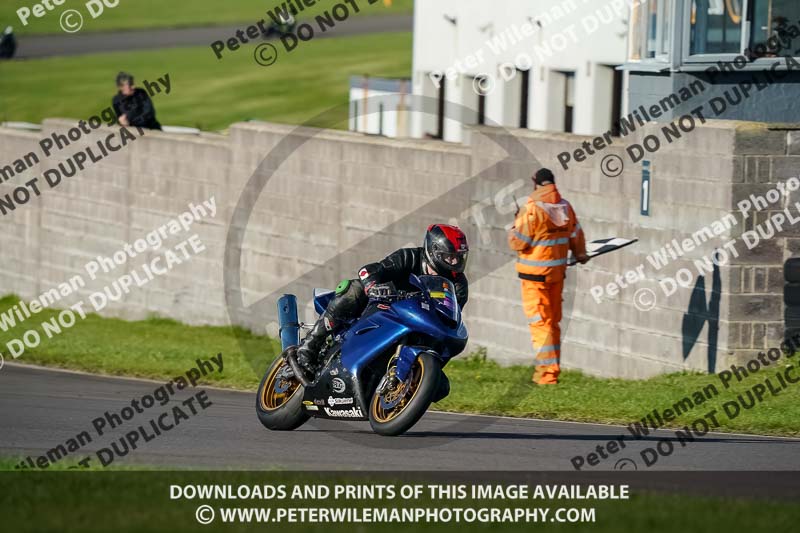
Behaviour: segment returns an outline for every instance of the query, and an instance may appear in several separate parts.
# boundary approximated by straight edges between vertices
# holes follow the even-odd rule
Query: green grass
[[[192,327],[167,319],[156,317],[141,321],[127,321],[93,315],[77,322],[74,327],[50,339],[38,328],[44,340],[38,348],[25,352],[17,361],[107,374],[151,378],[168,378],[184,374],[196,358],[208,359],[222,352],[225,372],[208,374],[208,380],[201,383],[233,388],[256,388],[259,379],[242,355],[238,336],[248,353],[264,352],[264,360],[257,363],[264,367],[280,344],[271,339],[228,327]],[[6,333],[0,330],[0,350],[8,361],[13,360],[5,346],[8,341],[18,337],[33,325],[38,325],[57,315],[56,311],[46,310]],[[0,300],[0,313],[18,301],[15,297],[5,297]]]
[[[135,464],[137,465],[128,465],[116,463],[103,467],[99,462],[85,466],[80,465],[79,461],[67,457],[48,465],[46,472],[72,472],[76,471],[85,472],[106,472],[110,471],[135,472],[163,471],[168,470],[163,467]],[[26,471],[23,469],[16,469],[25,457],[20,456],[18,457],[0,457],[0,478],[4,472],[13,472]],[[188,468],[181,469],[185,471],[191,470]],[[45,472],[43,468],[40,472]]]
[[[600,379],[574,371],[563,372],[560,385],[552,387],[539,387],[529,383],[531,369],[523,366],[501,367],[480,357],[472,356],[454,360],[446,369],[452,384],[450,397],[435,405],[436,409],[460,412],[579,421],[627,424],[640,419],[654,409],[662,410],[670,407],[686,395],[713,383],[722,393],[673,422],[672,427],[682,427],[713,409],[719,410],[720,431],[782,435],[800,435],[800,384],[786,389],[776,396],[768,396],[762,403],[731,420],[722,414],[721,404],[777,372],[780,368],[770,367],[725,391],[716,376],[684,373],[667,375],[645,380]],[[40,346],[23,354],[17,361],[117,375],[125,375],[160,379],[173,377],[182,373],[198,358],[208,358],[219,352],[223,353],[225,368],[223,374],[208,374],[206,384],[250,390],[255,389],[261,377],[260,373],[279,349],[275,340],[226,327],[190,327],[171,320],[155,318],[143,321],[130,322],[91,315],[59,336],[44,340]],[[20,337],[24,330],[55,316],[55,311],[45,310],[27,323],[0,334],[0,347],[7,360],[12,360],[5,347],[9,340]],[[18,301],[14,297],[0,298],[0,313]],[[242,354],[242,345],[247,354],[264,353],[251,364]],[[780,360],[783,365],[790,361],[795,364],[799,358]]]
[[[0,121],[25,121],[37,123],[48,117],[88,118],[108,107],[116,90],[113,79],[121,69],[133,73],[139,85],[145,80],[154,81],[169,72],[172,87],[170,95],[158,94],[153,98],[159,121],[163,124],[196,127],[205,130],[221,130],[236,122],[251,119],[293,124],[301,124],[332,108],[337,108],[330,117],[309,123],[316,126],[346,128],[349,94],[349,76],[365,74],[388,77],[409,77],[411,70],[411,33],[386,33],[353,37],[311,40],[287,54],[280,46],[278,61],[270,67],[260,67],[253,59],[254,47],[249,45],[218,60],[209,47],[197,47],[74,56],[0,63]]]
[[[433,499],[426,495],[419,499],[318,499],[304,498],[233,500],[170,499],[171,485],[230,485],[235,493],[239,486],[285,485],[289,497],[294,486],[346,484],[393,485],[398,494],[402,483],[385,475],[329,474],[274,472],[110,472],[1,472],[0,481],[5,489],[0,494],[0,511],[3,517],[4,530],[17,532],[44,531],[120,532],[165,531],[172,533],[201,531],[266,531],[360,532],[409,530],[420,531],[472,531],[515,532],[532,530],[604,533],[640,532],[712,532],[723,531],[774,532],[795,531],[800,517],[800,505],[790,500],[770,501],[758,498],[758,490],[754,489],[752,499],[631,491],[630,500],[457,500]],[[582,523],[439,523],[422,521],[416,524],[289,523],[285,518],[280,524],[222,524],[219,518],[219,507],[238,508],[269,508],[273,509],[306,507],[323,508],[369,507],[378,508],[506,508],[548,508],[551,519],[559,507],[595,508],[595,521]],[[206,503],[217,509],[217,519],[210,525],[200,527],[195,520],[195,510]],[[415,483],[406,477],[402,482]]]
[[[31,7],[34,3],[8,0],[1,0],[0,5],[0,26],[12,25],[19,34],[62,33],[58,20],[65,9],[77,9],[84,18],[84,25],[80,32],[158,28],[203,26],[223,24],[253,24],[264,18],[269,20],[266,11],[281,5],[284,0],[238,0],[232,1],[210,0],[121,0],[115,9],[106,8],[99,17],[93,20],[85,6],[87,0],[66,0],[64,4],[40,18],[30,16],[27,26],[23,26],[16,13],[17,9],[23,6]],[[360,10],[355,16],[409,14],[413,11],[413,0],[394,0],[392,7],[387,8],[381,0],[371,6],[367,0],[356,0]],[[324,12],[340,1],[319,0],[317,4],[304,11],[298,18],[309,18]]]

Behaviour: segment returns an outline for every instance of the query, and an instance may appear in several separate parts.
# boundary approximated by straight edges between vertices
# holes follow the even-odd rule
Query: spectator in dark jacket
[[[11,25],[0,35],[0,59],[9,59],[13,57],[17,47],[17,43]]]
[[[134,87],[134,79],[132,75],[121,71],[117,76],[116,83],[119,91],[112,101],[113,107],[121,125],[160,130],[162,129],[160,124],[156,119],[156,113],[149,95],[144,89]]]

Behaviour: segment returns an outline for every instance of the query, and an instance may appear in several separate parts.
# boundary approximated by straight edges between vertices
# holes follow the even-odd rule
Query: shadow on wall
[[[800,257],[791,257],[784,264],[784,278],[785,282],[784,289],[784,340],[789,339],[800,332]]]
[[[687,312],[683,316],[682,326],[683,348],[683,360],[686,360],[699,337],[705,324],[708,323],[708,340],[707,365],[708,373],[715,373],[717,353],[721,293],[721,278],[719,266],[715,264],[712,273],[712,284],[710,298],[706,302],[705,276],[699,276],[692,292]]]

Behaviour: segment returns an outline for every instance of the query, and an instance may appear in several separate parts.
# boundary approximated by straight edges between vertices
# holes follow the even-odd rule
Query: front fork
[[[411,369],[419,354],[425,350],[424,348],[408,346],[400,344],[397,348],[396,352],[389,361],[387,372],[379,384],[377,390],[378,394],[381,395],[403,383],[408,379]]]

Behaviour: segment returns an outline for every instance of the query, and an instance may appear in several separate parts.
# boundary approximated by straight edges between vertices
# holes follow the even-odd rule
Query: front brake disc
[[[381,409],[388,410],[395,408],[403,399],[408,388],[409,381],[401,383],[396,387],[386,393],[379,396]]]

